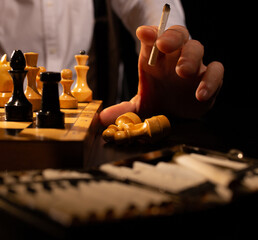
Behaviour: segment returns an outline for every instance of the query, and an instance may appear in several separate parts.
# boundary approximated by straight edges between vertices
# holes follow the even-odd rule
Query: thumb
[[[136,34],[138,38],[141,42],[141,50],[140,54],[144,59],[148,59],[154,43],[156,41],[157,35],[157,27],[153,26],[141,26],[136,30]]]
[[[107,126],[114,123],[117,118],[121,115],[127,112],[136,112],[136,105],[134,102],[130,101],[131,102],[126,101],[109,107],[103,110],[100,114],[99,118],[102,125]]]

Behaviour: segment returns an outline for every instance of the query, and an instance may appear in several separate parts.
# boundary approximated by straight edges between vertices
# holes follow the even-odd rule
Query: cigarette
[[[163,8],[163,9],[159,25],[158,30],[157,38],[164,32],[167,22],[170,11],[170,6],[169,4],[165,4]],[[148,64],[151,66],[154,66],[156,63],[157,58],[159,50],[158,49],[155,42],[152,49],[149,60]]]

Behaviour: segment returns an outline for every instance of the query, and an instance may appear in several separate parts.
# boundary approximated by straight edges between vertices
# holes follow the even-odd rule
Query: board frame
[[[65,129],[44,129],[35,128],[35,114],[34,112],[33,122],[8,122],[3,120],[3,114],[0,123],[0,170],[25,170],[30,169],[61,168],[82,168],[90,154],[92,145],[99,126],[99,113],[102,108],[102,101],[98,100],[94,100],[88,103],[79,103],[78,109],[61,109],[65,114]],[[20,125],[20,129],[15,128],[15,124]],[[1,112],[3,113],[4,109],[0,109]]]

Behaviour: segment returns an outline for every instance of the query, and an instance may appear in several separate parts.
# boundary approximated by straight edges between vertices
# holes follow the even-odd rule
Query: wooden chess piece
[[[71,90],[71,85],[73,84],[72,75],[72,71],[69,69],[63,69],[61,72],[61,83],[63,87],[63,92],[60,97],[59,99],[60,101],[60,108],[68,108],[66,109],[74,108],[78,108],[78,102],[76,98],[72,95]]]
[[[72,91],[73,96],[79,101],[77,102],[88,102],[92,101],[92,91],[89,87],[87,81],[87,73],[89,69],[89,66],[86,66],[86,62],[87,62],[89,56],[85,54],[85,51],[81,51],[80,54],[81,55],[75,55],[75,58],[77,62],[77,65],[73,68],[75,68],[77,76],[77,80],[75,86]]]
[[[42,95],[42,92],[43,84],[40,80],[40,73],[42,72],[46,72],[46,68],[43,66],[39,66],[39,70],[36,77],[36,83],[37,89],[40,95]]]
[[[26,63],[24,56],[21,50],[14,50],[11,57],[10,65],[12,69],[13,70],[9,70],[9,72],[13,80],[13,92],[12,96],[9,100],[5,105],[5,119],[8,121],[23,121],[28,122],[32,121],[33,115],[32,109],[32,105],[27,99],[24,93],[23,88],[24,79],[25,79],[27,72],[28,71],[24,70]]]
[[[39,67],[37,67],[38,53],[30,52],[24,54],[26,62],[26,66],[25,70],[29,71],[28,72],[27,75],[27,84],[25,92],[25,95],[27,98],[31,103],[33,107],[33,111],[39,111],[41,106],[41,96],[37,89],[36,84],[36,77],[39,71]]]
[[[120,116],[116,119],[115,123],[118,127],[119,130],[124,130],[128,128],[131,124],[137,124],[142,122],[138,115],[132,112],[128,112]]]
[[[119,123],[120,123],[120,127],[115,125],[111,125],[104,131],[102,135],[105,141],[110,142],[122,143],[129,142],[136,140],[141,140],[146,141],[155,142],[163,138],[169,134],[171,126],[169,121],[164,115],[160,115],[147,119],[143,122],[134,124],[133,122],[128,122],[128,118],[121,115]],[[122,121],[125,120],[125,122]]]
[[[11,76],[8,71],[11,70],[10,64],[11,63],[7,62],[7,56],[8,55],[4,54],[1,59],[0,64],[0,107],[4,107],[5,105],[9,100],[12,95],[13,87],[13,81]]]
[[[61,79],[61,77],[60,73],[56,72],[42,72],[40,76],[41,81],[43,82],[42,101],[41,109],[40,111],[36,113],[36,127],[41,128],[63,128],[65,127],[64,122],[64,113],[60,111],[59,95],[58,90],[58,83]]]
[[[107,129],[104,131],[102,135],[105,141],[110,142],[110,141],[114,141],[114,136],[117,131],[123,131],[130,128],[131,125],[131,127],[135,124],[141,123],[141,118],[140,120],[139,116],[134,113],[130,112],[128,112],[120,116],[116,119],[115,124],[113,124],[109,125]]]

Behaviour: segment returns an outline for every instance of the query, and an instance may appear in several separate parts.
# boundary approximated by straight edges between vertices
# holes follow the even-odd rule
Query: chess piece
[[[8,55],[4,54],[1,59],[0,64],[0,107],[4,107],[12,95],[13,87],[13,83],[12,78],[8,71],[11,70],[10,64],[11,63],[7,62],[7,56]]]
[[[25,92],[25,95],[32,105],[32,110],[35,111],[39,111],[41,106],[41,96],[37,89],[36,84],[36,77],[39,71],[39,67],[37,67],[38,53],[30,52],[24,54],[26,62],[26,66],[25,70],[27,70],[28,71],[27,76],[27,84]]]
[[[72,95],[71,90],[71,86],[73,82],[72,77],[72,71],[69,69],[63,69],[61,72],[61,83],[63,87],[63,92],[59,99],[60,101],[60,108],[69,108],[67,109],[74,108],[78,108],[78,102],[76,98]]]
[[[47,71],[41,73],[40,78],[43,83],[42,96],[42,100],[41,109],[40,111],[36,113],[36,127],[41,128],[64,128],[64,113],[60,111],[59,95],[58,90],[58,83],[61,79],[61,77],[60,73],[56,72],[47,72]]]
[[[142,122],[138,115],[132,112],[128,112],[120,116],[116,119],[115,123],[118,127],[119,130],[124,130],[130,126],[132,124],[137,124]]]
[[[104,131],[102,135],[105,141],[110,142],[110,141],[114,141],[114,136],[117,131],[123,131],[130,128],[130,126],[132,126],[135,124],[141,123],[141,119],[136,114],[131,112],[128,112],[120,116],[116,119],[115,124],[113,124],[109,125],[107,129]]]
[[[86,62],[87,62],[89,56],[85,54],[85,51],[81,51],[80,54],[81,55],[75,55],[75,58],[77,62],[77,65],[74,67],[76,71],[77,76],[77,80],[75,86],[72,91],[73,96],[79,101],[77,102],[88,102],[92,101],[92,91],[89,87],[87,83],[87,73],[89,69],[89,66],[86,66]]]
[[[13,92],[12,96],[9,100],[5,105],[5,114],[6,112],[5,119],[8,121],[32,121],[33,116],[32,109],[32,105],[27,99],[24,93],[23,88],[24,79],[25,79],[27,72],[28,71],[24,70],[26,63],[24,56],[21,50],[14,50],[11,57],[10,65],[12,69],[13,70],[9,70],[9,72],[13,80]]]
[[[42,72],[46,72],[46,68],[43,66],[39,66],[39,70],[36,77],[36,83],[37,89],[40,95],[42,95],[42,92],[43,84],[40,80],[40,73]]]
[[[116,120],[116,124],[120,125],[111,125],[104,131],[102,135],[105,141],[109,142],[113,142],[120,143],[130,142],[134,140],[141,140],[146,141],[155,142],[163,138],[169,134],[171,126],[169,120],[163,115],[155,116],[151,118],[147,119],[143,122],[138,122],[137,118],[133,117],[136,121],[135,124],[131,117],[130,120],[126,114],[121,116]]]

